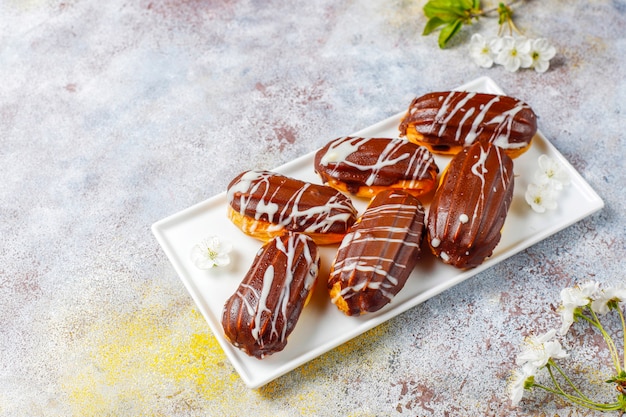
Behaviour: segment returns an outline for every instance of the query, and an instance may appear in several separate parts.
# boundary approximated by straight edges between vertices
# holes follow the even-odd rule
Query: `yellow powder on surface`
[[[202,408],[215,401],[226,403],[229,397],[223,394],[238,377],[230,366],[225,366],[226,358],[221,348],[200,314],[189,306],[183,307],[170,306],[172,310],[154,306],[143,310],[109,318],[104,322],[94,323],[82,339],[74,343],[72,355],[77,360],[69,365],[62,382],[75,415],[88,416],[145,414],[156,415],[184,408]]]
[[[277,412],[287,402],[301,415],[315,414],[329,405],[329,393],[319,388],[334,379],[333,370],[341,362],[355,364],[353,357],[359,357],[358,366],[371,366],[359,351],[377,349],[387,330],[384,324],[294,370],[294,375],[282,377],[257,390],[251,390],[244,386],[201,314],[189,303],[153,301],[154,294],[144,294],[143,308],[134,312],[111,313],[107,316],[82,324],[79,338],[74,336],[68,342],[67,362],[60,382],[73,414],[87,417],[112,415],[119,416],[143,415],[164,416],[204,410],[220,410],[221,415],[236,415],[253,405],[259,411]],[[293,377],[301,381],[293,386]]]

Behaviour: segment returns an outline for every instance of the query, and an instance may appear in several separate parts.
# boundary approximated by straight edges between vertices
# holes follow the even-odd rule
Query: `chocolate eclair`
[[[307,235],[296,233],[287,233],[266,243],[256,255],[251,267],[233,295],[226,301],[222,316],[222,324],[226,338],[235,346],[249,355],[260,359],[284,349],[288,337],[294,329],[303,309],[311,294],[318,275],[320,260],[317,246]]]
[[[361,217],[353,226],[341,243],[331,268],[328,284],[331,301],[347,315],[359,315],[377,311],[389,303],[404,286],[419,258],[424,226],[424,209],[417,198],[402,190],[385,190],[376,195],[372,200]]]
[[[352,137],[347,136],[332,140],[317,152],[314,159],[314,167],[324,183],[343,192],[347,192],[359,197],[371,198],[381,191],[388,189],[403,189],[417,197],[421,196],[429,192],[435,187],[438,172],[438,168],[430,151],[424,147],[419,146],[400,138],[374,138]]]
[[[432,153],[454,155],[465,147],[470,146],[476,142],[492,143],[504,149],[509,156],[514,158],[520,155],[528,149],[537,130],[537,118],[530,106],[518,99],[510,96],[460,91],[431,92],[413,100],[399,126],[400,135],[415,143],[427,147]]]
[[[309,235],[318,244],[330,244],[339,242],[356,219],[357,211],[348,197],[328,186],[315,184],[289,177],[269,171],[251,171],[240,173],[227,187],[228,218],[245,233],[260,240],[266,241],[287,232],[300,232]]]
[[[464,149],[452,159],[444,173],[430,206],[427,222],[428,241],[433,253],[446,263],[462,269],[471,268],[481,265],[487,257],[491,256],[501,237],[501,232],[512,200],[514,185],[513,162],[503,149],[494,145],[477,142],[473,145]]]

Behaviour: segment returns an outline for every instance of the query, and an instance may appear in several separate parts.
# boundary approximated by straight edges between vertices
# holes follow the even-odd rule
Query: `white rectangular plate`
[[[516,178],[514,197],[503,231],[502,238],[491,258],[475,269],[462,271],[444,264],[422,250],[422,260],[412,273],[405,286],[389,305],[375,313],[359,317],[347,317],[330,302],[324,281],[338,246],[322,247],[322,265],[319,281],[312,299],[305,309],[284,350],[261,360],[248,356],[234,347],[224,338],[221,323],[221,314],[224,303],[234,292],[249,268],[256,253],[262,244],[244,234],[226,218],[227,205],[225,192],[152,224],[152,231],[231,362],[249,388],[257,388],[461,282],[569,226],[603,207],[603,202],[578,173],[539,131],[529,150],[515,160],[514,167]],[[571,175],[571,185],[560,194],[557,210],[539,214],[532,211],[525,201],[524,193],[537,168],[537,159],[543,153],[559,161]],[[215,235],[234,244],[233,259],[229,267],[206,271],[197,269],[189,259],[190,249],[196,242],[208,235]],[[273,170],[303,180],[316,183],[321,183],[313,168],[314,152]],[[352,135],[367,137],[397,137],[399,123],[404,111]],[[456,89],[461,90],[504,94],[490,78],[482,77]],[[436,157],[441,172],[450,158]],[[365,201],[352,199],[361,213],[366,205]]]

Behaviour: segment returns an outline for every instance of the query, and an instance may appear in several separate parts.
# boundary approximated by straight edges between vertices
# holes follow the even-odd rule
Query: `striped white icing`
[[[415,184],[426,175],[430,167],[435,162],[431,154],[424,148],[416,147],[414,152],[402,152],[402,147],[414,146],[402,138],[375,138],[353,137],[341,137],[330,143],[326,152],[319,161],[324,167],[334,163],[334,168],[329,172],[330,176],[337,178],[341,177],[342,164],[364,172],[370,172],[364,183],[368,186],[375,185],[382,172],[387,168],[395,166],[402,161],[406,161],[407,166],[402,178]],[[356,153],[371,141],[387,141],[385,147],[372,162],[365,162],[365,158],[358,158],[358,162],[347,159],[352,155]]]
[[[476,161],[471,168],[471,172],[477,177],[478,177],[481,183],[480,190],[480,194],[478,203],[474,207],[474,211],[472,215],[472,221],[475,221],[480,213],[481,213],[484,206],[485,200],[485,175],[488,172],[486,166],[485,166],[488,153],[482,146],[479,146],[480,150],[480,154]]]
[[[460,121],[455,127],[454,141],[468,146],[475,142],[476,138],[482,134],[487,125],[494,131],[487,140],[504,149],[519,149],[528,145],[524,142],[511,142],[511,136],[513,132],[513,123],[517,114],[521,111],[530,108],[524,103],[519,101],[509,110],[495,114],[488,119],[490,109],[497,103],[501,101],[502,96],[495,95],[488,102],[470,106],[469,103],[478,93],[468,93],[452,107],[453,100],[459,92],[453,91],[437,98],[442,103],[431,125],[430,131],[438,136],[444,136],[446,131],[452,126],[448,126],[456,116],[461,112]],[[469,122],[471,122],[469,130],[463,133]]]
[[[245,307],[251,323],[250,332],[256,343],[262,349],[267,342],[276,343],[277,339],[281,344],[286,340],[291,327],[287,323],[290,319],[288,310],[290,306],[291,288],[299,265],[300,259],[296,257],[298,247],[302,246],[302,255],[307,266],[308,271],[304,280],[302,292],[306,295],[312,289],[318,274],[318,268],[319,256],[316,251],[315,256],[311,253],[308,243],[310,239],[303,234],[293,233],[287,235],[286,245],[282,240],[284,238],[276,238],[269,243],[275,245],[276,249],[286,257],[285,269],[276,270],[276,267],[283,266],[282,262],[278,262],[274,265],[269,265],[264,272],[261,288],[257,289],[250,285],[241,283],[236,294]],[[278,299],[270,304],[267,299],[277,285],[281,285]],[[284,275],[284,282],[276,284],[275,281],[280,274]],[[269,332],[262,329],[269,324]],[[254,298],[249,298],[251,293]]]
[[[233,201],[239,193],[239,213],[243,216],[251,211],[252,203],[256,204],[253,217],[258,220],[265,215],[268,222],[272,224],[268,230],[273,231],[284,229],[288,225],[296,224],[301,225],[313,220],[312,224],[305,229],[303,233],[326,233],[336,222],[347,224],[350,218],[356,214],[355,209],[346,203],[346,199],[339,192],[332,195],[329,200],[319,205],[308,205],[302,204],[312,185],[300,180],[301,185],[287,200],[280,205],[275,202],[276,187],[271,187],[270,179],[278,174],[267,171],[256,171],[252,170],[245,173],[240,177],[239,181],[231,185],[227,192],[227,201]],[[255,226],[249,225],[250,229]]]
[[[384,256],[395,255],[397,253],[382,253],[375,256],[363,255],[359,250],[352,256],[338,257],[333,266],[331,277],[350,277],[354,275],[364,274],[372,279],[358,279],[351,285],[346,285],[331,299],[335,304],[339,298],[348,299],[367,289],[377,290],[388,300],[392,299],[397,291],[399,277],[391,273],[403,273],[408,265],[397,263],[399,259]],[[420,248],[421,228],[412,228],[416,214],[416,206],[408,204],[385,204],[367,209],[368,220],[375,224],[379,218],[397,217],[399,224],[408,224],[404,227],[397,227],[386,225],[365,228],[355,227],[343,240],[337,253],[342,253],[349,248],[382,243],[382,248],[387,243],[398,243],[405,247]]]

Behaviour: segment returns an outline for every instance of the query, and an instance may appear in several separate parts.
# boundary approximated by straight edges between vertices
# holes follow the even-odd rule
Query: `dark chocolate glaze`
[[[222,324],[226,338],[235,346],[249,355],[261,359],[266,356],[282,350],[286,347],[288,337],[293,330],[317,278],[320,261],[317,247],[313,240],[304,234],[288,233],[266,243],[257,254],[251,267],[233,295],[226,301],[222,316]]]
[[[357,212],[349,198],[338,191],[328,186],[310,183],[268,171],[245,171],[232,180],[227,189],[227,201],[233,210],[251,218],[269,222],[288,231],[312,233],[334,233],[345,234],[356,219]]]
[[[438,168],[431,153],[425,148],[400,138],[378,138],[342,137],[331,141],[316,153],[314,163],[315,170],[321,177],[323,181],[327,182],[332,179],[346,184],[349,192],[356,194],[360,187],[369,186],[390,186],[401,181],[411,181],[415,182],[426,181],[434,182],[437,176]]]
[[[501,231],[511,204],[514,186],[513,161],[500,147],[475,143],[458,154],[452,159],[433,198],[429,211],[427,225],[429,243],[434,253],[447,263],[459,268],[470,268],[478,266],[490,255],[501,239]]]
[[[433,149],[445,150],[457,146],[468,146],[477,141],[485,143],[495,143],[506,150],[515,150],[528,146],[537,130],[536,115],[528,104],[510,96],[454,91],[450,92],[433,92],[414,99],[399,126],[401,136],[406,136],[408,127],[413,127],[419,135],[423,136],[420,141],[432,145]]]
[[[345,301],[348,307],[346,314],[357,315],[376,311],[387,305],[404,286],[419,258],[421,241],[424,233],[424,210],[419,200],[415,197],[402,190],[385,190],[376,195],[362,216],[343,239],[331,269],[328,285],[329,291],[339,282],[341,290],[338,294],[331,294],[335,303],[339,297]]]

